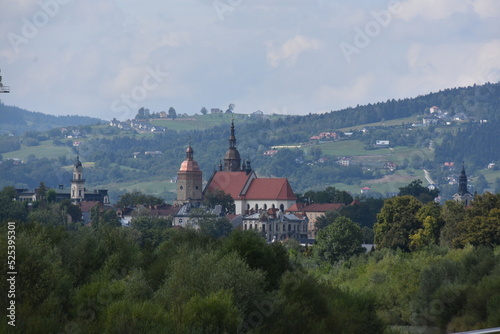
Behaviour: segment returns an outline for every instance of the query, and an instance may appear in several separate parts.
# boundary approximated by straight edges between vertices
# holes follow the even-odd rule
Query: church
[[[252,220],[262,217],[259,213],[266,212],[271,212],[271,216],[293,220],[295,225],[291,229],[299,234],[307,234],[303,224],[297,225],[302,218],[290,217],[284,214],[287,209],[296,203],[297,199],[287,179],[283,178],[259,178],[251,166],[250,161],[242,161],[240,154],[236,146],[236,141],[234,121],[232,121],[230,129],[229,146],[218,169],[213,172],[202,192],[202,173],[198,164],[194,159],[194,151],[190,143],[186,151],[186,159],[182,162],[177,175],[177,199],[174,203],[182,207],[174,218],[174,225],[184,226],[189,219],[189,208],[200,207],[205,194],[219,190],[231,196],[235,204],[235,216],[252,216]],[[247,223],[247,228],[265,226],[262,222],[255,221],[253,224]],[[275,225],[280,227],[281,232],[286,230],[281,225]]]
[[[78,155],[73,166],[72,176],[70,188],[65,188],[63,184],[60,184],[57,189],[53,189],[55,192],[55,201],[59,202],[65,199],[70,199],[73,204],[79,204],[83,202],[98,202],[109,207],[110,203],[107,189],[100,189],[90,190],[85,187],[85,180],[83,176],[83,167]],[[30,191],[27,189],[16,189],[17,193],[17,200],[30,202],[39,200],[38,189]],[[51,191],[51,188],[46,189]]]
[[[193,157],[194,152],[190,144],[186,151],[186,158],[182,163],[178,172],[177,185],[177,199],[174,204],[196,203],[203,201],[203,195],[216,190],[220,190],[230,195],[235,203],[235,214],[239,215],[259,212],[260,210],[277,209],[283,212],[297,202],[290,184],[286,178],[258,178],[250,165],[250,161],[243,162],[236,147],[236,142],[234,121],[232,121],[230,130],[229,145],[224,157],[219,166],[219,170],[214,171],[202,193],[202,172]]]
[[[235,214],[247,214],[257,212],[261,210],[277,209],[283,212],[294,204],[295,204],[297,199],[287,179],[285,178],[258,178],[256,174],[252,169],[250,165],[250,161],[242,162],[240,155],[236,147],[234,120],[231,124],[229,142],[229,146],[224,157],[224,161],[219,166],[219,170],[214,172],[207,184],[204,190],[205,193],[217,190],[221,190],[230,195],[233,199],[235,203]]]
[[[465,170],[465,166],[463,166],[459,178],[459,184],[458,191],[453,196],[453,200],[464,203],[465,206],[470,205],[473,200],[474,196],[468,191],[467,178]]]

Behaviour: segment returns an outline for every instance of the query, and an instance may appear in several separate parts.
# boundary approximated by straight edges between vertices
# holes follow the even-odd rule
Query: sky
[[[0,4],[0,67],[4,85],[10,86],[11,93],[0,96],[4,104],[55,115],[80,115],[123,120],[134,117],[140,107],[144,107],[153,112],[166,111],[173,106],[178,113],[199,114],[202,107],[226,109],[232,102],[236,113],[250,113],[260,110],[267,114],[295,114],[322,113],[358,105],[421,95],[449,88],[500,81],[500,0],[359,0],[355,1],[325,0],[98,0],[3,0]]]

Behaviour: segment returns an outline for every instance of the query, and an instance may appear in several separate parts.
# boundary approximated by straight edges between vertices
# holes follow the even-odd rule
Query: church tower
[[[80,202],[84,200],[85,193],[84,195],[85,188],[84,185],[85,179],[83,179],[83,171],[82,164],[79,159],[78,155],[73,169],[73,177],[71,181],[71,200],[74,202]]]
[[[463,166],[461,173],[459,177],[459,184],[458,191],[457,193],[453,195],[453,199],[460,202],[464,203],[466,206],[470,204],[473,199],[473,195],[468,191],[467,182],[467,177],[465,171],[465,167]]]
[[[191,202],[201,202],[203,198],[202,193],[202,173],[197,162],[193,158],[194,152],[190,144],[189,145],[186,151],[186,159],[183,161],[177,174],[177,199],[174,204],[185,204]]]
[[[224,160],[224,171],[230,171],[232,172],[237,171],[241,171],[241,160],[240,155],[236,147],[236,142],[234,125],[234,121],[232,121],[231,126],[231,131],[229,141],[229,147],[225,155]]]

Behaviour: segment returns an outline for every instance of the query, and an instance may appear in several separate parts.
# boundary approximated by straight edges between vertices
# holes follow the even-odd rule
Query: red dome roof
[[[183,161],[179,170],[179,172],[197,171],[201,171],[200,170],[198,163],[194,160],[186,160],[184,161]]]

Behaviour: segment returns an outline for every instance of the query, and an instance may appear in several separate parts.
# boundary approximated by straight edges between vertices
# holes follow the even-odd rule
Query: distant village
[[[142,206],[112,207],[106,189],[86,189],[83,166],[78,156],[73,167],[73,176],[69,189],[61,184],[58,189],[54,189],[56,202],[68,199],[80,207],[84,224],[92,224],[91,211],[97,207],[101,210],[114,210],[120,219],[123,226],[129,226],[136,210],[149,210],[151,216],[158,217],[171,218],[175,227],[182,228],[198,228],[197,223],[205,214],[227,218],[233,227],[245,230],[258,230],[268,242],[281,241],[292,238],[304,244],[312,244],[316,237],[316,220],[327,212],[341,209],[345,204],[313,204],[298,203],[291,186],[286,178],[259,178],[248,160],[242,160],[236,146],[235,126],[233,121],[230,129],[229,146],[219,166],[208,179],[207,185],[203,186],[203,174],[194,157],[195,150],[190,144],[187,148],[185,160],[181,162],[176,178],[169,180],[176,183],[177,197],[173,204]],[[472,195],[468,190],[465,170],[463,167],[460,177],[449,177],[450,184],[459,184],[454,200],[467,202],[472,200]],[[208,207],[204,201],[205,196],[219,192],[229,195],[234,202],[234,210],[229,210],[219,205]],[[109,124],[124,130],[125,126],[143,131],[157,132],[165,130],[157,127],[151,127],[144,122],[135,121],[121,122],[113,121]],[[344,137],[350,137],[352,133],[322,132],[311,137],[309,141],[336,141]],[[40,190],[17,189],[17,200],[30,202],[36,201]],[[343,157],[336,162],[343,166],[349,166],[353,163],[351,157]],[[435,118],[447,121],[437,107],[432,107],[431,111]],[[134,152],[134,159],[141,155],[161,155],[159,150],[149,152]],[[279,149],[291,146],[276,146],[265,152],[264,155],[273,156]],[[381,167],[392,170],[398,167],[388,160]],[[375,144],[380,147],[388,147],[390,143],[380,138]],[[443,166],[451,171],[455,169],[454,162],[447,162]],[[371,188],[363,187],[360,193],[369,194]],[[432,125],[424,117],[423,125]],[[78,137],[79,133],[71,132],[71,136]],[[494,163],[487,168],[495,168]],[[359,131],[370,131],[366,128]]]

